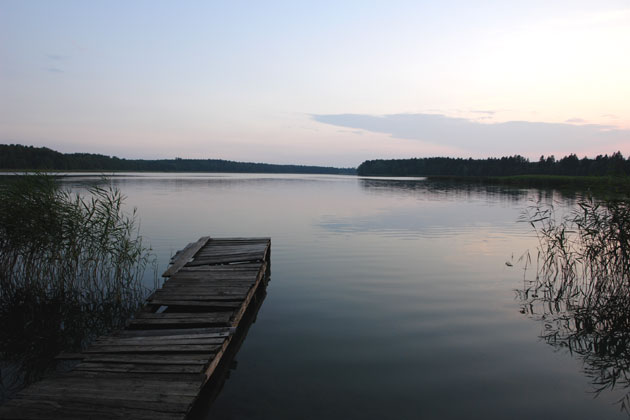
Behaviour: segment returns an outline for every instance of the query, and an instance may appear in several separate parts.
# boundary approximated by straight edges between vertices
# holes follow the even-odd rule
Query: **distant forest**
[[[600,155],[593,159],[586,158],[580,159],[573,153],[558,160],[553,156],[541,156],[539,160],[531,162],[527,158],[517,155],[509,157],[481,159],[448,158],[444,157],[364,161],[357,169],[358,175],[365,176],[475,176],[479,177],[498,176],[533,175],[593,176],[630,176],[630,157],[626,160],[619,151],[611,155]]]
[[[180,158],[155,160],[127,159],[96,154],[82,153],[62,153],[43,147],[37,147],[13,144],[9,145],[0,145],[0,169],[7,170],[47,170],[70,171],[76,170],[91,171],[138,171],[193,172],[229,172],[252,173],[341,174],[356,174],[356,169],[313,166],[291,165],[239,162],[217,159],[184,159]]]

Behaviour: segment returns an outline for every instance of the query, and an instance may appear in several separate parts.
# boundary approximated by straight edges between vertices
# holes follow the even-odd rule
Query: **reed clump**
[[[585,373],[590,377],[597,395],[607,389],[625,390],[619,401],[622,409],[630,414],[630,397],[627,391],[630,387],[630,202],[622,200],[614,201],[597,201],[591,198],[584,198],[578,201],[574,209],[564,214],[557,214],[553,206],[536,205],[531,207],[524,218],[534,228],[539,240],[535,280],[526,282],[518,292],[523,303],[521,311],[545,323],[542,338],[550,345],[567,350],[582,359]],[[528,255],[525,266],[532,262]]]
[[[125,320],[140,306],[147,292],[142,282],[145,271],[153,261],[150,249],[144,245],[138,232],[136,213],[127,214],[124,210],[124,196],[107,182],[90,187],[84,195],[76,194],[62,188],[54,177],[46,175],[11,176],[0,187],[0,358],[11,365],[15,383],[24,384],[40,377],[58,352],[79,350],[94,337],[124,324]],[[6,375],[3,380],[5,388],[16,384],[7,384]]]

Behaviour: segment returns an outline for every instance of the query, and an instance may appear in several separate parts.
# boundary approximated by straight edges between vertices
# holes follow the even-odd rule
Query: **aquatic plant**
[[[78,350],[92,338],[114,328],[120,327],[142,302],[147,292],[142,282],[145,271],[154,259],[138,233],[135,209],[130,215],[124,211],[124,196],[107,182],[91,186],[83,196],[62,188],[54,177],[40,174],[8,177],[0,187],[0,356],[6,363],[8,359],[19,374],[14,382],[18,384],[27,383],[40,377],[58,352]]]
[[[538,238],[537,268],[535,280],[525,282],[518,294],[522,302],[522,312],[544,323],[542,339],[556,348],[565,349],[583,360],[584,371],[591,380],[596,396],[605,390],[626,390],[619,400],[621,409],[630,414],[630,396],[627,392],[630,387],[630,201],[597,201],[591,198],[585,198],[578,201],[575,209],[564,214],[557,214],[553,206],[536,205],[531,207],[523,218],[533,226]],[[531,262],[528,254],[525,258],[526,269]]]

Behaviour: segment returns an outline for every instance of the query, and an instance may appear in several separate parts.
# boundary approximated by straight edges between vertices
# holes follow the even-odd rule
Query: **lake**
[[[271,280],[264,303],[236,359],[237,364],[209,413],[213,419],[383,419],[437,419],[626,418],[617,401],[625,395],[622,388],[596,395],[581,358],[564,348],[551,346],[540,338],[546,325],[523,314],[515,290],[523,286],[523,265],[516,260],[528,250],[535,256],[537,241],[529,225],[517,221],[526,207],[537,200],[554,201],[559,208],[572,206],[572,199],[550,192],[499,187],[441,184],[419,179],[369,179],[346,176],[231,174],[119,174],[111,179],[126,195],[128,205],[138,207],[141,233],[157,255],[160,273],[165,271],[170,255],[202,236],[271,236]],[[99,177],[72,177],[63,182],[77,189]]]

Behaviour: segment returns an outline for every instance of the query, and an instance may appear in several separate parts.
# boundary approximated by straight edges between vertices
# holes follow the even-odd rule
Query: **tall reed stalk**
[[[579,200],[573,212],[558,216],[553,206],[538,205],[531,207],[524,218],[532,225],[538,237],[538,247],[536,279],[525,283],[523,289],[518,291],[523,303],[521,311],[545,323],[542,338],[554,347],[566,349],[583,360],[585,373],[589,376],[597,394],[607,389],[626,390],[619,401],[622,410],[630,414],[630,396],[627,392],[630,387],[630,201],[609,201],[599,202],[589,198]]]
[[[140,305],[147,292],[142,283],[145,270],[152,260],[150,249],[144,245],[138,233],[135,209],[130,215],[124,212],[124,195],[107,183],[90,187],[85,195],[75,194],[60,187],[55,178],[45,175],[29,175],[9,178],[0,188],[0,358],[18,365],[16,383],[27,383],[41,376],[57,352],[78,350],[92,338],[109,330],[123,325],[125,321]]]

